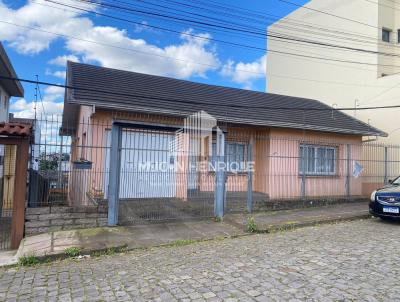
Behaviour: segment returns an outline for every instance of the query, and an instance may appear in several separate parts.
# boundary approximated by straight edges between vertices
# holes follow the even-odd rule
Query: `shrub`
[[[247,232],[253,233],[257,231],[257,227],[254,217],[249,217],[247,220],[247,224],[246,226]]]
[[[36,265],[40,263],[40,261],[36,256],[32,255],[28,256],[23,256],[19,258],[18,264],[21,266],[32,266]]]

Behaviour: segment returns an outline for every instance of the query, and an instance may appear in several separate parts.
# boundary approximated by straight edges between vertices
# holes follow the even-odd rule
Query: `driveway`
[[[29,268],[0,269],[0,300],[41,301],[226,301],[284,301],[297,300],[332,301],[345,300],[390,301],[397,300],[400,295],[400,265],[398,254],[400,247],[400,224],[383,222],[377,219],[358,221],[304,228],[280,233],[248,236],[238,238],[203,242],[179,247],[165,247],[148,250],[137,250],[126,254],[79,260],[70,260]]]

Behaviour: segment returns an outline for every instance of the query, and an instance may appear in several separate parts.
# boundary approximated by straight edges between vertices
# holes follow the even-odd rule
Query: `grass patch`
[[[32,255],[28,256],[24,256],[20,257],[18,261],[18,265],[23,266],[33,266],[39,264],[41,261],[36,256]]]
[[[111,247],[104,250],[95,251],[91,253],[91,256],[96,257],[106,256],[110,256],[119,253],[123,253],[127,251],[127,249],[124,245],[124,247]]]
[[[64,252],[67,256],[73,258],[71,257],[76,257],[80,255],[81,253],[81,249],[77,247],[69,247],[64,250]]]
[[[186,240],[177,240],[171,243],[170,246],[177,247],[179,247],[189,245],[197,242],[199,241],[195,240],[188,239]]]
[[[254,217],[248,217],[246,227],[246,231],[250,233],[254,233],[258,231],[258,230]]]

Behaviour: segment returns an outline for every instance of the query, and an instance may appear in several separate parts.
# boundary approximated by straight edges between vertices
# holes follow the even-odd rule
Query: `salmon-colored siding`
[[[271,198],[292,198],[301,196],[302,190],[302,177],[299,171],[300,143],[337,147],[336,175],[332,176],[305,176],[305,195],[309,197],[328,196],[343,196],[347,194],[346,184],[347,170],[349,164],[352,171],[353,161],[361,161],[361,149],[362,138],[356,136],[344,135],[293,130],[277,129],[271,129],[270,136],[270,147],[269,152],[270,162],[268,174],[270,175],[269,180],[269,194]],[[361,178],[350,177],[350,195],[355,196],[361,195],[361,188],[362,182]],[[350,162],[348,162],[347,153],[347,146],[350,145]]]
[[[337,159],[336,175],[324,176],[305,177],[306,196],[310,197],[327,196],[343,196],[347,194],[346,181],[349,163],[351,170],[354,161],[362,161],[362,136],[344,135],[307,131],[273,128],[242,126],[225,126],[220,126],[227,132],[226,141],[248,144],[253,141],[253,153],[254,169],[252,186],[253,191],[263,193],[271,199],[299,198],[302,194],[302,177],[299,172],[299,161],[300,143],[305,143],[332,146],[337,148]],[[70,179],[69,194],[72,203],[88,203],[91,197],[103,197],[106,190],[105,175],[109,172],[106,164],[107,144],[107,131],[110,131],[113,120],[123,120],[158,124],[183,126],[183,119],[164,116],[134,113],[123,113],[113,114],[107,111],[97,111],[93,113],[92,108],[82,106],[80,112],[80,122],[77,128],[76,136],[72,140],[72,160],[84,159],[93,162],[91,170],[77,170],[73,168]],[[177,133],[175,137],[177,148],[176,160],[183,169],[177,172],[176,179],[176,197],[186,201],[188,197],[188,159],[187,152],[189,143],[187,135],[183,133]],[[226,190],[234,192],[246,192],[248,188],[248,173],[228,174]],[[204,171],[198,175],[200,191],[213,192],[215,187],[215,176],[213,172]],[[363,195],[363,184],[361,178],[350,177],[350,195],[355,196]],[[350,151],[351,161],[347,161],[347,145],[351,145]],[[202,160],[208,161],[208,152],[202,154]],[[210,146],[210,141],[203,141],[204,145]]]

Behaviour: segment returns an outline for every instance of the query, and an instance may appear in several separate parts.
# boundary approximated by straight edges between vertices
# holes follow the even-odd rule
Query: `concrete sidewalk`
[[[356,203],[339,204],[330,206],[302,209],[290,210],[255,213],[251,215],[247,214],[229,214],[224,217],[224,221],[240,229],[245,230],[247,225],[248,218],[253,216],[258,232],[272,232],[272,231],[289,229],[298,227],[349,220],[366,218],[370,217],[368,206],[368,202],[358,202]]]
[[[129,250],[140,248],[145,248],[177,243],[178,241],[193,240],[205,240],[219,238],[231,237],[245,234],[245,232],[229,224],[223,223],[216,223],[213,219],[186,222],[150,223],[145,225],[117,227],[106,227],[52,232],[28,237],[24,238],[16,254],[12,259],[15,264],[20,257],[33,255],[37,257],[50,256],[63,254],[66,248],[71,247],[79,247],[83,253],[89,253],[93,251],[104,250],[111,248],[119,248],[123,247]],[[10,259],[7,264],[9,265]]]
[[[111,248],[122,247],[128,249],[144,248],[172,244],[184,240],[203,240],[238,236],[246,234],[247,218],[253,216],[257,227],[257,231],[264,232],[287,229],[310,225],[370,217],[368,210],[368,203],[352,203],[323,207],[282,211],[255,213],[251,215],[247,214],[229,214],[225,216],[223,222],[215,222],[211,219],[185,222],[150,223],[146,225],[123,227],[109,227],[53,232],[27,237],[22,241],[18,251],[10,252],[0,252],[0,266],[15,264],[20,257],[33,255],[39,257],[63,254],[65,249],[69,247],[79,247],[84,253]]]

